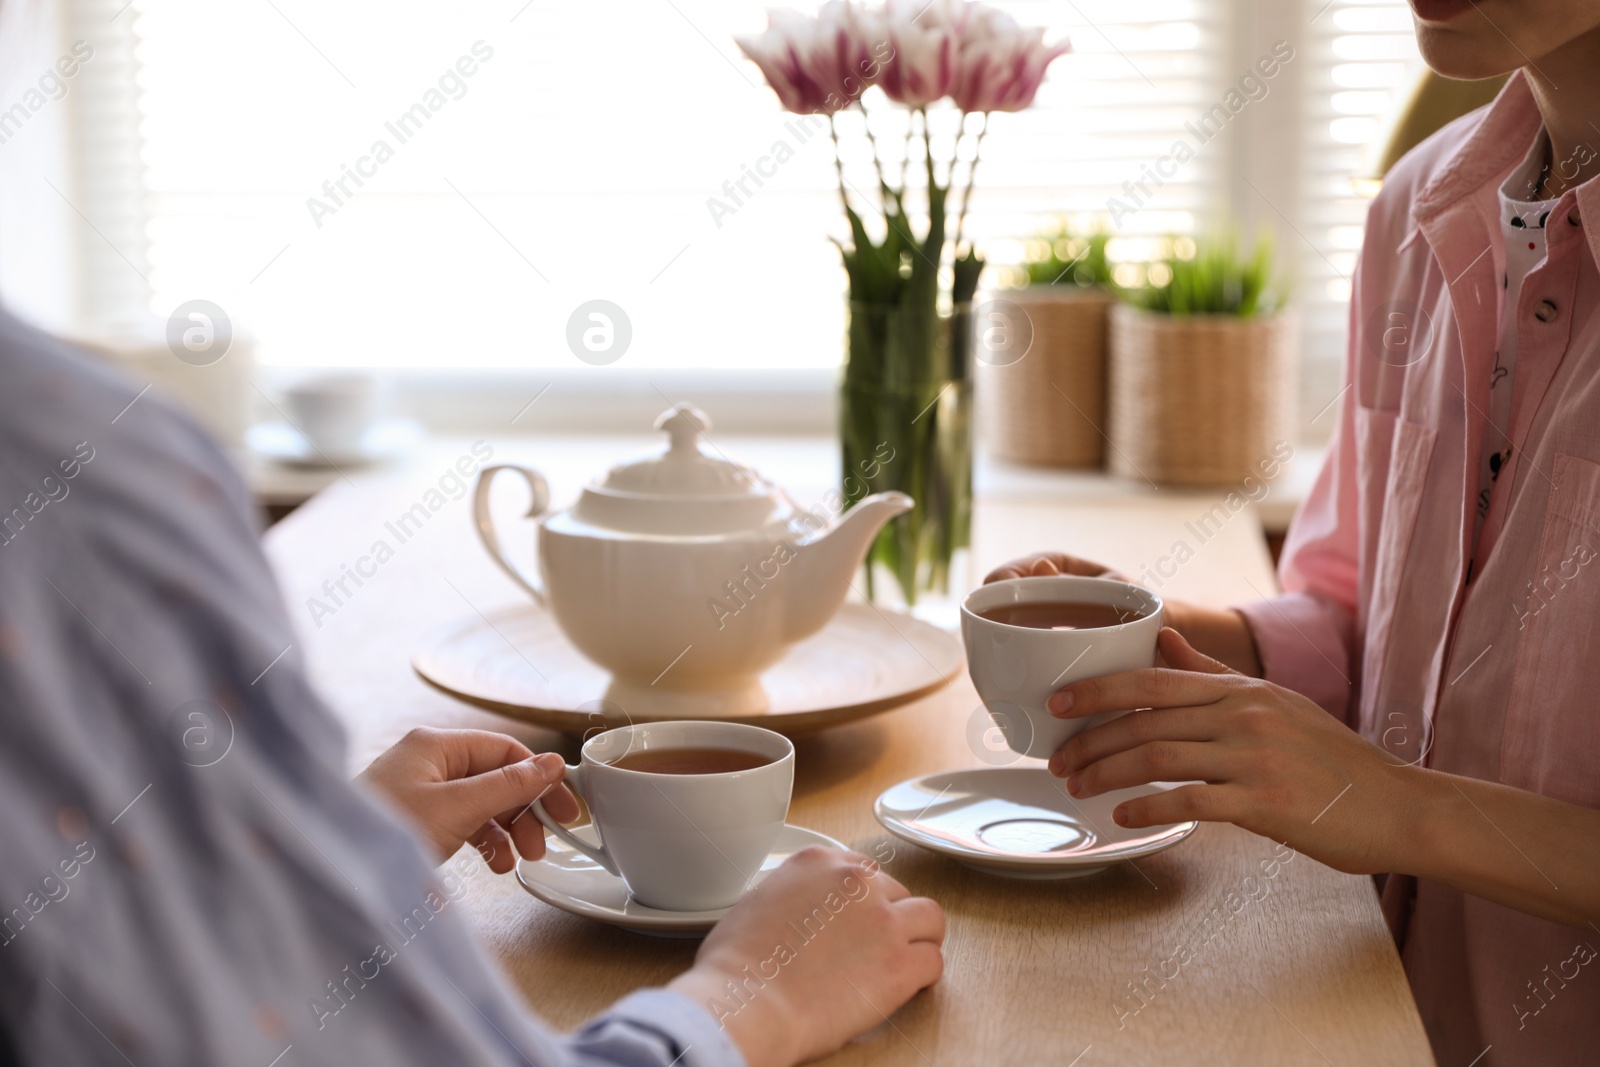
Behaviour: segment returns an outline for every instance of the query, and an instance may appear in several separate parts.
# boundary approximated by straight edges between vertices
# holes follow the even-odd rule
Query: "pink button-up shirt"
[[[1600,267],[1600,182],[1590,181],[1551,202],[1547,260],[1528,275],[1516,307],[1502,307],[1505,256],[1496,191],[1539,135],[1542,118],[1520,73],[1490,107],[1449,125],[1395,167],[1372,206],[1353,290],[1346,391],[1329,457],[1290,532],[1281,565],[1282,597],[1245,607],[1268,678],[1310,696],[1374,742],[1408,761],[1600,808]],[[1439,1062],[1464,1067],[1491,1046],[1479,1065],[1596,1062],[1600,1057],[1600,932],[1548,922],[1432,882],[1390,877],[1383,899]],[[1469,581],[1479,466],[1502,316],[1515,319],[1520,349],[1508,435],[1515,451],[1497,481]],[[1509,851],[1487,823],[1484,846]]]

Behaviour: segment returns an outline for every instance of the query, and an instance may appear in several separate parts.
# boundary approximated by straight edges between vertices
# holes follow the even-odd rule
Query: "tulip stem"
[[[987,112],[982,112],[982,124],[975,138],[974,157],[969,167],[968,178],[963,192],[954,242],[953,254],[959,259],[964,226],[971,194],[973,189],[976,169],[980,158],[982,140],[987,129]]]
[[[914,113],[908,110],[906,118],[906,129],[903,149],[901,194],[903,198],[905,192],[908,187],[909,175],[911,164],[911,148],[914,130]]]
[[[894,199],[893,192],[886,178],[877,139],[871,128],[870,119],[863,103],[858,100],[857,105],[861,112],[868,139],[870,143],[880,187],[883,214],[887,220]]]
[[[843,172],[841,151],[839,138],[837,132],[834,115],[830,113],[829,118],[829,126],[834,148],[834,153],[840,198],[848,218],[851,209],[847,197],[845,177]]]
[[[919,107],[916,112],[921,116],[924,146],[925,167],[928,186],[928,218],[929,234],[933,232],[934,225],[936,179],[935,161],[931,151],[931,133],[926,108]],[[940,247],[932,250],[938,262],[942,262],[942,242]]]

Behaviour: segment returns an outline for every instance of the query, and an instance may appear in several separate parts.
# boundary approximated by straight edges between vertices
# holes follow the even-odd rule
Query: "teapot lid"
[[[677,404],[657,418],[654,428],[667,432],[669,443],[665,451],[613,467],[602,480],[584,489],[573,516],[588,525],[625,532],[673,535],[711,535],[754,531],[785,520],[793,509],[783,492],[753,470],[722,455],[713,444],[709,453],[701,443],[712,424],[707,414],[690,404]]]

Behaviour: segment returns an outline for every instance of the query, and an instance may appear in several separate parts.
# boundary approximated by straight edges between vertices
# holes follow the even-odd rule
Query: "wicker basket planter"
[[[1119,304],[1110,315],[1110,469],[1119,476],[1177,486],[1216,486],[1236,483],[1253,472],[1278,442],[1293,440],[1297,331],[1293,314],[1286,312],[1251,318],[1217,315],[1169,316]]]
[[[1071,468],[1100,468],[1104,463],[1108,313],[1114,299],[1103,291],[1072,286],[1038,286],[1006,293],[993,302],[1011,301],[1027,316],[1032,328],[1032,345],[1021,359],[1006,363],[984,361],[981,344],[975,384],[980,433],[993,456],[1016,463]]]

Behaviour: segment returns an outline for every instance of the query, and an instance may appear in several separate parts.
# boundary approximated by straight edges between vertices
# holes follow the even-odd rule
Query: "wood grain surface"
[[[800,738],[792,819],[882,858],[886,871],[944,906],[950,918],[945,979],[827,1062],[840,1064],[1047,1065],[1152,1064],[1396,1065],[1432,1063],[1428,1045],[1369,879],[1346,876],[1233,827],[1208,825],[1168,852],[1076,882],[1028,883],[982,874],[889,837],[870,815],[872,799],[897,781],[936,770],[983,765],[967,734],[980,703],[964,677],[933,695],[875,718]],[[466,452],[465,443],[444,442],[406,467],[346,477],[270,531],[267,545],[302,637],[296,648],[350,733],[352,772],[417,723],[504,730],[536,748],[575,749],[558,735],[467,706],[422,683],[409,660],[428,634],[456,617],[514,606],[520,597],[475,544],[465,498],[449,499],[401,544],[387,526],[433,490]],[[1146,566],[1161,574],[1162,594],[1222,604],[1272,592],[1272,575],[1252,511],[1210,511],[1216,498],[1157,494],[1064,500],[1022,495],[980,496],[976,513],[974,577],[1005,558],[1043,547],[1070,550],[1137,575]],[[571,917],[532,898],[513,881],[480,870],[461,902],[473,927],[543,1019],[569,1029],[630,990],[662,982],[690,964],[695,945],[647,938]],[[494,437],[494,460],[540,463],[561,505],[593,471],[589,450],[557,440]],[[824,491],[834,467],[815,462],[802,471],[772,470],[782,459],[770,442],[718,441],[719,446],[775,475],[801,502]],[[332,603],[323,587],[365,558],[365,578]],[[1192,551],[1181,565],[1170,561],[1179,539]],[[370,561],[379,540],[391,549],[381,564]]]

